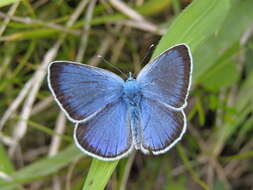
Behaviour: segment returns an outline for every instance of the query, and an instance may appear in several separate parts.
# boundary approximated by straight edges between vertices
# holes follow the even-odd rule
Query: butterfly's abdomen
[[[140,149],[142,136],[142,133],[140,125],[140,103],[142,95],[140,89],[140,88],[136,80],[132,79],[130,79],[125,82],[123,90],[123,97],[124,101],[126,104],[128,109],[128,113],[130,118],[131,124],[131,128],[134,144],[136,149]]]

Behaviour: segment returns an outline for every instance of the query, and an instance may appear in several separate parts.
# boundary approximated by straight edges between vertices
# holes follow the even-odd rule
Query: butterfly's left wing
[[[169,49],[163,53],[144,67],[140,73],[137,78],[141,88],[143,96],[157,100],[165,104],[175,110],[179,110],[183,109],[186,105],[186,100],[190,86],[191,81],[192,63],[191,57],[191,53],[187,45],[181,44],[182,45],[177,45]]]
[[[130,124],[126,105],[121,98],[117,101],[107,105],[103,110],[85,122],[81,123],[77,123],[75,128],[74,135],[75,142],[80,149],[85,153],[96,158],[103,160],[116,160],[124,157],[130,153],[132,149],[132,140]]]
[[[145,153],[149,153],[158,154],[163,153],[167,151],[179,141],[183,135],[186,129],[186,120],[185,115],[183,111],[178,111],[171,109],[163,104],[155,100],[147,98],[142,98],[141,105],[140,124],[142,131],[142,143],[141,150]]]

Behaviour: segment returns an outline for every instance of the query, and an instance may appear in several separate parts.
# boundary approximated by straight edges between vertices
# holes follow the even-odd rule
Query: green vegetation
[[[216,190],[235,189],[253,189],[253,137],[253,91],[253,42],[253,0],[146,0],[124,1],[128,7],[118,8],[118,0],[101,1],[89,0],[59,0],[51,1],[39,0],[35,1],[21,0],[0,0],[0,151],[0,190],[34,189],[101,190],[105,188],[109,190],[141,189],[148,190],[165,190],[212,189]],[[47,87],[46,75],[48,63],[55,60],[63,60],[76,61],[101,67],[119,73],[98,58],[98,54],[102,55],[112,63],[126,73],[130,71],[137,73],[144,66],[140,64],[148,48],[152,43],[157,44],[152,59],[168,48],[178,43],[187,43],[192,50],[194,63],[193,82],[186,110],[188,118],[188,129],[182,140],[167,153],[160,156],[144,155],[138,151],[125,159],[113,162],[104,162],[93,159],[81,153],[75,146],[72,138],[73,124],[67,120],[54,101]]]

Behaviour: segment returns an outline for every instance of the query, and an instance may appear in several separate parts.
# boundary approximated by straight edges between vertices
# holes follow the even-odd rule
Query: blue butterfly
[[[49,87],[56,101],[69,119],[75,123],[74,138],[76,145],[85,153],[98,159],[109,161],[117,160],[126,156],[134,149],[139,149],[144,153],[152,153],[156,155],[166,152],[180,140],[186,129],[186,117],[183,110],[187,104],[187,99],[191,83],[192,63],[192,58],[190,50],[188,46],[184,44],[178,44],[164,52],[144,67],[135,80],[130,74],[126,81],[113,73],[100,68],[73,62],[65,61],[56,61],[49,64],[48,71],[48,81]]]

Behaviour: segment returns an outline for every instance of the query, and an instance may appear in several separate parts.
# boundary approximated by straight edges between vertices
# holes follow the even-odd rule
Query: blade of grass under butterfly
[[[104,189],[109,179],[118,163],[118,161],[110,162],[106,162],[95,159],[93,159],[89,172],[84,185],[83,188],[83,190],[100,190]]]

